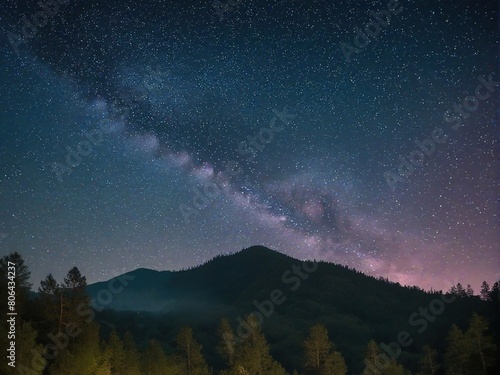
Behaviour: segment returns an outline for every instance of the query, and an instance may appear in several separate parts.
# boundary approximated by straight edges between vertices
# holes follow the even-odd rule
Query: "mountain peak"
[[[277,253],[277,251],[270,249],[262,245],[254,245],[249,247],[248,247],[241,250],[240,253],[258,253],[262,254],[267,253],[267,254],[272,253]]]
[[[269,248],[265,246],[261,245],[254,245],[243,249],[239,252],[234,254],[238,259],[238,256],[248,258],[250,258],[254,260],[259,261],[263,259],[273,259],[277,261],[285,259],[291,259],[290,256]]]

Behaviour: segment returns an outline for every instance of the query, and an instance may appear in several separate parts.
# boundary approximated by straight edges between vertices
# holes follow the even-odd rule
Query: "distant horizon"
[[[386,279],[386,277],[379,275],[373,275],[356,269],[356,268],[329,261],[317,259],[298,259],[295,257],[263,245],[253,245],[233,252],[223,253],[218,254],[207,260],[195,265],[180,269],[157,269],[145,267],[138,267],[133,269],[127,270],[115,275],[111,275],[107,278],[103,278],[102,280],[93,281],[89,281],[87,277],[87,285],[91,285],[109,281],[115,277],[121,275],[134,272],[140,270],[144,270],[156,272],[180,272],[198,268],[203,266],[207,263],[219,257],[232,256],[242,252],[243,251],[255,247],[262,247],[266,249],[294,259],[300,262],[307,261],[311,261],[322,262],[342,266],[357,272],[360,272],[365,275],[377,279],[381,278]],[[433,291],[434,292],[442,291],[444,293],[448,292],[452,286],[456,286],[458,282],[465,288],[469,284],[472,286],[475,296],[479,296],[481,284],[476,287],[470,283],[459,281],[448,288],[444,289],[431,287],[427,288],[423,288],[418,285],[411,285],[399,284],[403,287],[418,287],[427,292]],[[36,291],[40,282],[46,275],[35,285],[33,281],[32,291]],[[489,281],[484,279],[491,287],[496,281],[500,281],[500,276],[499,279]],[[53,272],[48,272],[53,274],[57,281],[62,280],[62,277],[58,279]],[[398,281],[387,278],[390,282],[397,283]]]

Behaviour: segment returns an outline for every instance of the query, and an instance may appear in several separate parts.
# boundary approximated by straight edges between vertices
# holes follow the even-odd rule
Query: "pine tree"
[[[345,375],[347,372],[347,367],[344,359],[340,352],[334,351],[326,357],[322,372],[319,374],[326,375]]]
[[[457,296],[461,297],[465,297],[467,296],[465,288],[460,284],[462,283],[457,283],[456,288],[456,292]]]
[[[311,374],[324,375],[345,375],[347,370],[344,359],[339,352],[334,351],[334,344],[329,340],[327,328],[323,325],[317,324],[311,328],[310,333],[304,344],[305,350],[306,367]]]
[[[161,343],[156,340],[151,340],[148,346],[145,350],[142,357],[142,375],[185,375],[185,367],[180,361],[180,357],[176,356],[166,356],[161,344]],[[126,369],[122,372],[116,375],[129,374]]]
[[[209,375],[208,366],[201,352],[202,346],[194,340],[192,329],[188,327],[182,327],[177,337],[177,345],[181,360],[185,368],[185,373],[188,375]]]
[[[60,293],[60,311],[59,330],[62,330],[62,326],[72,324],[83,325],[86,318],[77,313],[81,310],[81,307],[89,304],[89,299],[86,293],[85,289],[87,285],[86,281],[86,277],[82,275],[77,267],[74,267],[69,270],[62,286],[62,293]]]
[[[32,286],[29,280],[31,275],[27,265],[26,265],[23,257],[17,252],[13,252],[3,257],[0,261],[0,267],[5,275],[9,274],[8,273],[8,268],[10,263],[13,263],[15,268],[15,272],[16,288],[25,290],[26,292],[30,290]]]
[[[305,350],[306,368],[317,370],[315,372],[319,372],[323,362],[333,348],[333,344],[329,341],[327,330],[325,326],[319,324],[312,327],[309,335],[304,344]]]
[[[113,375],[118,375],[122,374],[126,372],[126,358],[124,345],[122,341],[115,331],[112,331],[108,339],[105,351],[109,360],[111,373]]]
[[[16,348],[15,363],[16,367],[11,367],[6,364],[10,361],[4,357],[0,365],[0,373],[7,375],[21,374],[42,375],[46,365],[46,361],[43,356],[44,352],[43,346],[36,343],[37,336],[37,332],[29,322],[22,322],[18,328],[16,335]]]
[[[437,363],[437,352],[434,348],[433,350],[429,345],[425,345],[422,350],[421,357],[419,363],[420,365],[420,369],[417,375],[435,375],[439,367]]]
[[[465,292],[467,297],[471,297],[474,296],[474,292],[473,289],[470,284],[467,284],[466,292]]]
[[[61,351],[53,364],[50,368],[50,375],[109,375],[111,374],[109,361],[103,346],[100,342],[99,331],[99,326],[94,323],[90,323],[70,345],[68,349]]]
[[[364,364],[365,362],[365,367],[361,375],[377,375],[381,374],[381,369],[378,365],[378,357],[383,354],[379,346],[374,340],[370,340],[367,346],[365,353]]]
[[[217,346],[217,351],[222,357],[226,362],[228,366],[232,366],[234,362],[235,347],[236,345],[235,336],[234,332],[227,319],[222,319],[219,327],[218,332],[220,339],[220,343],[218,347]]]
[[[138,350],[132,335],[130,332],[126,332],[123,339],[124,344],[125,358],[125,366],[127,375],[143,375],[142,373],[140,361],[140,354]]]
[[[498,281],[494,283],[489,293],[489,300],[492,301],[494,306],[498,307],[500,300],[500,281],[499,283]],[[499,313],[500,313],[500,312],[498,309],[494,309],[497,310],[494,312]]]
[[[59,329],[58,328],[60,315],[60,298],[61,288],[51,273],[45,279],[40,282],[40,286],[38,289],[39,296],[38,303],[39,301],[41,319],[43,319],[42,324],[47,332]]]
[[[151,340],[149,344],[144,353],[143,360],[143,364],[142,368],[145,375],[163,375],[167,373],[168,363],[167,358],[161,345],[157,340]],[[168,373],[171,374],[170,370]]]
[[[469,359],[470,354],[468,346],[463,333],[455,324],[451,328],[447,338],[447,348],[445,356],[446,370],[446,375],[466,375],[465,371],[465,367]]]
[[[60,287],[56,280],[53,276],[52,274],[48,274],[45,279],[40,282],[40,287],[38,288],[38,292],[43,296],[52,296],[56,294],[60,289]]]
[[[86,277],[81,275],[81,273],[77,267],[73,267],[68,271],[67,275],[64,279],[64,282],[63,287],[68,290],[72,292],[77,292],[86,287]]]
[[[490,300],[490,294],[489,296],[490,291],[490,287],[488,283],[486,281],[483,281],[482,285],[481,283],[481,289],[480,294],[481,298],[483,301],[487,301]]]
[[[247,334],[243,341],[235,345],[234,352],[234,358],[232,366],[226,371],[221,373],[225,375],[238,375],[242,374],[263,375],[286,375],[285,371],[279,363],[273,359],[269,352],[269,346],[262,331],[261,333],[260,325],[255,315],[251,314],[244,318],[244,326]]]
[[[473,313],[469,327],[465,335],[465,339],[470,348],[470,355],[467,368],[474,374],[482,374],[486,375],[491,368],[495,365],[496,359],[496,351],[497,349],[493,337],[487,334],[488,330],[488,322],[477,314]]]
[[[411,375],[411,373],[407,370],[394,359],[391,359],[387,354],[383,353],[379,346],[378,346],[374,340],[370,340],[367,346],[364,359],[365,367],[361,375]]]

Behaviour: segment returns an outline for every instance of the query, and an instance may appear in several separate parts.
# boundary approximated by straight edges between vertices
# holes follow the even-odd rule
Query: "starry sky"
[[[371,275],[385,277],[402,284],[446,290],[458,282],[478,288],[483,279],[493,284],[500,276],[498,212],[498,75],[498,3],[492,0],[390,1],[330,0],[220,0],[162,0],[75,0],[49,4],[44,11],[35,1],[3,0],[0,12],[0,89],[0,255],[19,250],[27,260],[35,286],[50,271],[59,281],[73,265],[78,266],[90,284],[139,267],[170,271],[198,265],[217,255],[260,244],[300,259],[319,259],[346,265]],[[414,142],[433,138],[424,154]]]

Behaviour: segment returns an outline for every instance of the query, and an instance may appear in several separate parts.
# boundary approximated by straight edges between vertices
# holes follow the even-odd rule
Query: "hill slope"
[[[313,323],[324,323],[330,331],[330,337],[346,358],[350,368],[357,373],[361,370],[364,350],[369,338],[386,343],[396,340],[399,332],[408,331],[414,342],[399,359],[410,367],[416,360],[417,353],[424,343],[440,348],[452,322],[464,328],[474,310],[485,317],[489,314],[487,306],[477,298],[456,299],[453,303],[442,303],[444,310],[432,321],[423,318],[422,309],[429,309],[430,301],[446,298],[438,293],[431,293],[367,276],[354,270],[327,262],[305,263],[261,246],[254,246],[232,255],[220,256],[196,268],[175,272],[139,269],[122,276],[130,279],[120,293],[115,293],[107,308],[132,312],[118,312],[102,311],[100,318],[113,322],[119,331],[131,330],[143,344],[152,337],[163,341],[168,348],[181,325],[191,325],[204,346],[209,360],[215,363],[219,360],[214,349],[217,344],[217,326],[221,317],[227,317],[235,329],[239,327],[239,318],[253,311],[263,315],[263,328],[271,345],[272,352],[288,369],[299,368],[303,341]],[[88,286],[89,295],[98,300],[99,292],[109,287],[109,283],[99,283]],[[119,279],[112,284],[119,285]],[[425,323],[426,329],[420,331]]]

